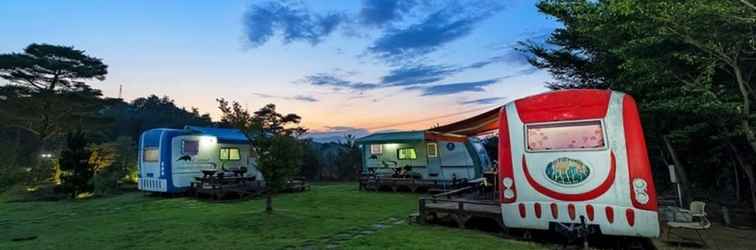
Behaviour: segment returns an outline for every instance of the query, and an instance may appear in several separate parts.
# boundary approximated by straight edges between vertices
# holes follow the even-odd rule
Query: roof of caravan
[[[404,131],[402,132],[393,132],[377,133],[373,134],[357,139],[356,143],[362,144],[377,143],[389,143],[412,142],[425,141],[425,131]]]
[[[556,121],[574,119],[582,117],[595,117],[605,115],[607,105],[611,91],[607,90],[591,89],[565,89],[563,90],[551,91],[518,99],[508,103],[507,105],[514,104],[521,119],[533,122]],[[434,132],[456,134],[470,136],[477,135],[495,130],[499,127],[498,121],[500,113],[505,106],[500,106],[475,116],[456,122],[431,129],[429,131]]]
[[[218,128],[205,127],[191,126],[186,126],[185,129],[191,131],[203,134],[215,136],[219,142],[223,143],[244,144],[248,143],[248,140],[245,134],[238,129]]]

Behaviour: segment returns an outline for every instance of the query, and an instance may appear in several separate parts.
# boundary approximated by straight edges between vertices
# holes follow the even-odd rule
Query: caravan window
[[[159,151],[157,147],[145,147],[143,151],[143,161],[146,162],[158,162],[159,158]]]
[[[182,143],[182,153],[183,155],[187,155],[194,156],[198,154],[199,148],[199,142],[195,140],[183,140]]]
[[[438,144],[436,143],[427,143],[427,151],[428,157],[438,157]]]
[[[533,125],[527,125],[527,146],[528,150],[533,151],[566,150],[595,149],[604,147],[605,143],[602,125],[598,119],[594,121],[568,122],[564,123],[543,124]]]
[[[227,148],[221,148],[220,151],[220,160],[231,161],[237,161],[241,159],[240,154],[240,149],[238,148],[229,147]]]
[[[417,158],[415,148],[400,148],[402,149],[398,149],[398,159],[401,160],[413,160]]]
[[[382,145],[380,144],[371,144],[370,147],[370,153],[373,155],[378,155],[383,153],[382,150]]]

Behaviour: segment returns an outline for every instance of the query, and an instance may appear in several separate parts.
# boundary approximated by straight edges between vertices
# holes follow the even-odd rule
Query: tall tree
[[[266,199],[266,209],[269,213],[273,211],[272,202],[272,194],[286,190],[289,177],[299,172],[303,156],[303,144],[296,138],[305,133],[306,129],[300,127],[301,117],[295,114],[282,114],[277,112],[274,104],[269,104],[251,114],[237,102],[230,103],[224,99],[217,99],[219,107],[223,115],[220,124],[236,128],[245,133],[257,155],[257,166],[263,174],[267,186]]]
[[[753,91],[756,60],[756,10],[744,6],[745,1],[717,0],[680,0],[640,1],[622,0],[600,1],[576,0],[545,0],[538,3],[539,11],[558,19],[565,26],[554,31],[544,45],[532,42],[524,43],[523,50],[531,54],[530,62],[537,67],[550,71],[558,81],[548,84],[552,88],[610,88],[630,93],[639,100],[651,151],[660,151],[675,142],[680,148],[681,159],[687,159],[687,166],[699,171],[693,171],[691,176],[699,175],[696,179],[699,184],[707,183],[713,173],[723,173],[716,166],[719,159],[730,158],[727,142],[734,141],[736,145],[747,145],[749,153],[743,156],[752,160],[756,148],[753,123],[755,118],[752,112],[756,95]],[[684,171],[679,164],[678,171]]]
[[[84,51],[75,49],[71,47],[45,44],[32,44],[25,48],[23,53],[0,54],[0,78],[7,80],[11,86],[4,86],[15,93],[15,99],[8,98],[24,108],[15,113],[14,118],[4,122],[6,126],[14,126],[30,130],[39,136],[44,141],[50,136],[62,133],[61,124],[72,120],[71,116],[82,115],[80,105],[85,104],[100,96],[100,91],[91,88],[83,81],[88,80],[104,80],[107,73],[107,66],[100,59],[86,55]],[[7,109],[2,109],[5,114],[13,110]]]

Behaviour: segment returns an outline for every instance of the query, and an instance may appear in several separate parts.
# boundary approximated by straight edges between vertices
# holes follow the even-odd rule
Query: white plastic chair
[[[703,244],[706,245],[706,241],[701,235],[700,231],[708,229],[711,227],[711,223],[706,216],[705,207],[706,203],[698,201],[693,201],[690,205],[689,209],[680,209],[676,212],[683,213],[693,219],[691,221],[687,221],[683,222],[679,221],[669,221],[665,224],[667,224],[668,228],[666,236],[667,241],[673,228],[691,229],[695,231]],[[679,218],[676,214],[673,218]]]

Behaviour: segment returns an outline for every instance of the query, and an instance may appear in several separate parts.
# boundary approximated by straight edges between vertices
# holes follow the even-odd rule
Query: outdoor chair
[[[673,229],[687,229],[694,230],[705,247],[706,242],[702,235],[700,231],[709,229],[711,226],[711,222],[707,219],[705,209],[706,203],[698,201],[693,201],[690,205],[689,209],[678,209],[675,213],[682,213],[682,217],[676,214],[673,218],[691,218],[691,221],[670,221],[666,222],[667,228],[665,236],[665,240],[669,240],[669,235]]]

